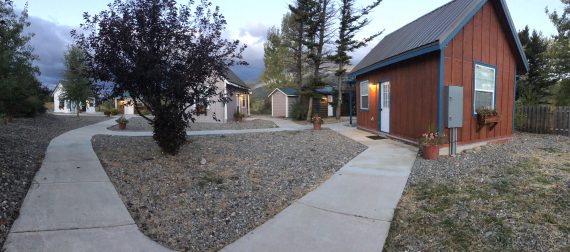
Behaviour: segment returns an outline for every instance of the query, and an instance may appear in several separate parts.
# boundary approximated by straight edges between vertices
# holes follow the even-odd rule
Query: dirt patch
[[[330,130],[314,131],[300,131],[213,136],[189,137],[190,144],[185,145],[177,156],[164,156],[150,137],[124,137],[96,136],[93,141],[94,147],[107,172],[142,232],[163,245],[176,250],[191,251],[211,251],[220,249],[241,237],[269,219],[306,193],[313,190],[354,157],[366,149],[366,147]]]
[[[402,198],[398,206],[385,247],[386,251],[439,251],[443,250],[462,251],[570,251],[570,137],[523,134],[517,134],[514,140],[506,144],[489,146],[452,158],[447,158],[437,161],[417,160]]]

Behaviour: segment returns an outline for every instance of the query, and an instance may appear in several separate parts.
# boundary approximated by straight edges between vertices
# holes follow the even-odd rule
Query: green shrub
[[[267,114],[271,114],[271,101],[268,99],[264,100],[260,100],[252,101],[251,108],[252,113],[255,114],[262,115]]]
[[[103,112],[105,116],[109,117],[111,115],[111,111],[109,110],[104,110],[104,112]]]
[[[514,120],[515,125],[514,125],[516,130],[519,131],[523,129],[526,123],[526,116],[521,110],[522,103],[519,101],[517,101]]]
[[[297,102],[299,103],[294,104],[290,114],[291,118],[295,120],[306,120],[307,118],[308,104],[301,102]]]
[[[31,96],[29,97],[28,97],[22,102],[18,112],[19,115],[30,117],[35,116],[35,115],[45,113],[47,109],[45,107],[43,101],[36,96]]]
[[[110,110],[111,115],[116,115],[120,114],[120,110],[115,108],[114,108]]]

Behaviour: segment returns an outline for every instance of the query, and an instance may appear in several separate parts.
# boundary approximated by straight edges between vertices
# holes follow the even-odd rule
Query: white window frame
[[[496,107],[496,86],[497,82],[496,77],[497,76],[496,69],[495,67],[482,64],[478,63],[475,63],[473,81],[473,85],[474,90],[473,95],[473,113],[477,115],[476,110],[477,110],[476,106],[477,102],[477,92],[484,92],[491,93],[492,95],[492,100],[491,109],[495,109]],[[478,67],[489,69],[493,71],[493,86],[492,90],[482,89],[478,89],[477,86],[477,73]]]
[[[367,80],[365,81],[361,81],[360,84],[359,88],[360,88],[359,92],[360,100],[360,110],[369,110],[370,106],[369,91],[369,81]],[[368,101],[367,107],[363,107],[363,97],[367,97]],[[365,95],[363,94],[363,90],[366,90],[366,94]],[[363,87],[364,85],[364,89]]]

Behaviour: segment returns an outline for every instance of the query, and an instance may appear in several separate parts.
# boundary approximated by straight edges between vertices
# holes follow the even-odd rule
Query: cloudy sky
[[[46,85],[52,87],[60,80],[63,69],[63,54],[68,44],[72,42],[69,32],[83,22],[82,17],[84,11],[94,15],[104,9],[111,0],[82,1],[72,0],[14,0],[17,9],[22,9],[27,1],[31,25],[28,30],[36,35],[31,43],[40,59],[36,62],[42,73],[40,80]],[[226,32],[231,39],[238,39],[249,46],[244,55],[250,66],[235,69],[240,77],[247,81],[256,81],[263,69],[263,46],[267,29],[272,26],[280,26],[281,19],[287,10],[288,5],[293,0],[210,0],[216,5],[221,7],[222,12],[226,17],[228,24]],[[365,36],[384,29],[384,36],[434,9],[450,1],[448,0],[384,0],[371,16],[373,21],[360,35]],[[517,29],[521,29],[527,25],[532,29],[536,29],[547,35],[553,35],[556,31],[548,19],[544,11],[546,7],[552,10],[562,10],[562,5],[559,0],[506,0]],[[374,41],[367,48],[363,48],[353,54],[353,63],[357,63],[378,41]],[[358,0],[359,4],[365,5],[372,0]]]

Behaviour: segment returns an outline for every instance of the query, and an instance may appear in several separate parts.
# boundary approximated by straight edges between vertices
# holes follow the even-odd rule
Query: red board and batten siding
[[[497,3],[489,0],[457,34],[449,43],[444,50],[443,86],[458,85],[464,87],[464,109],[463,128],[458,129],[459,143],[467,143],[495,139],[502,139],[512,136],[512,125],[515,73],[517,65],[517,50],[506,20],[498,8]],[[378,81],[390,81],[391,85],[390,124],[390,134],[396,136],[412,140],[416,139],[430,127],[437,127],[437,89],[439,81],[439,75],[440,51],[416,57],[356,77],[357,91],[357,115],[359,127],[371,131],[378,131],[378,112],[377,105]],[[475,62],[496,66],[496,108],[502,117],[500,122],[492,131],[485,127],[478,132],[476,118],[473,114],[473,100],[474,66]],[[365,80],[372,84],[369,88],[370,109],[366,111],[360,109],[359,83]],[[444,101],[442,111],[445,117],[446,106]],[[442,100],[446,99],[444,90],[442,90]],[[444,120],[440,124],[445,126]]]
[[[451,41],[444,50],[444,86],[455,85],[464,86],[463,128],[458,129],[459,142],[466,143],[492,139],[506,138],[512,136],[512,123],[514,91],[516,60],[516,48],[512,39],[510,38],[511,34],[498,7],[488,1]],[[485,127],[478,132],[476,118],[473,114],[473,104],[474,66],[475,62],[496,66],[496,109],[502,117],[500,122],[492,131]],[[444,112],[446,111],[444,102]]]
[[[391,86],[390,123],[390,134],[399,137],[405,138],[411,140],[417,139],[430,125],[437,128],[437,87],[439,70],[439,52],[435,52],[408,60],[358,76],[356,80],[357,106],[357,121],[360,128],[372,131],[378,131],[378,102],[377,98],[379,86],[376,84],[380,81],[389,81]],[[369,101],[370,103],[368,111],[360,110],[360,96],[359,84],[363,81],[367,81],[372,85],[369,85]]]

